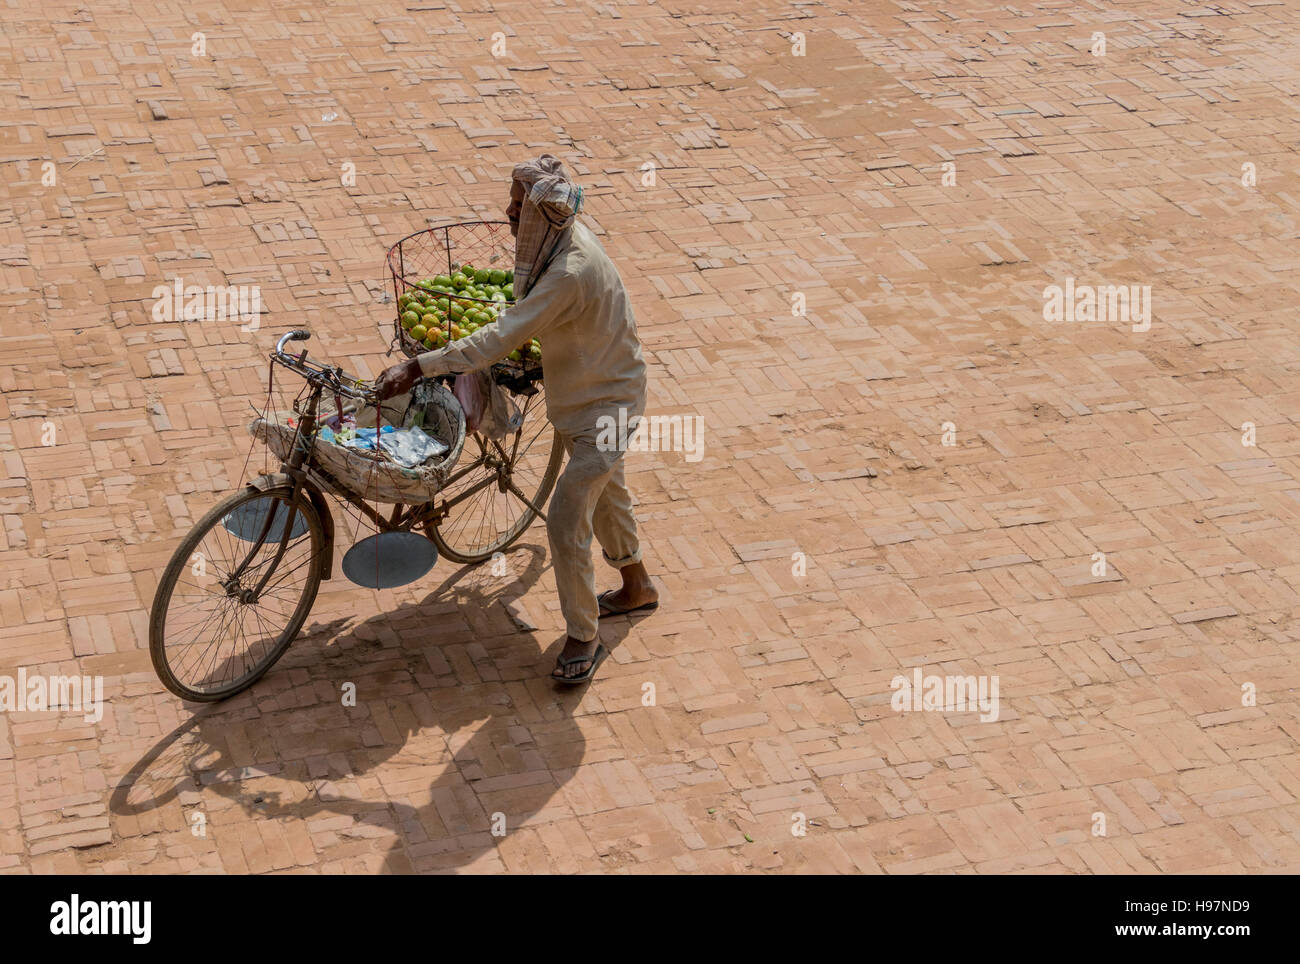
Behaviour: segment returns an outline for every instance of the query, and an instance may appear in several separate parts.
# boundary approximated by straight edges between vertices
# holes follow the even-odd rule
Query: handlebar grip
[[[304,329],[297,329],[285,333],[278,341],[275,349],[277,354],[283,353],[284,347],[289,341],[297,341],[310,339],[311,335],[310,332]]]

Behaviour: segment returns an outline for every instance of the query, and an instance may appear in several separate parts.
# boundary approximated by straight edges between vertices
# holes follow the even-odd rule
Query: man
[[[516,302],[498,321],[446,346],[384,371],[375,384],[381,398],[403,394],[421,377],[486,369],[534,336],[544,341],[547,410],[570,459],[558,480],[548,511],[548,534],[567,637],[552,677],[568,685],[589,680],[608,653],[597,641],[598,617],[656,609],[658,595],[642,561],[631,497],[625,485],[623,446],[596,445],[602,416],[634,426],[646,405],[646,371],[631,307],[618,272],[593,233],[575,220],[583,195],[554,156],[546,155],[514,167],[507,217],[516,243],[514,283]],[[622,588],[596,596],[591,550],[593,532],[607,562],[621,571]]]

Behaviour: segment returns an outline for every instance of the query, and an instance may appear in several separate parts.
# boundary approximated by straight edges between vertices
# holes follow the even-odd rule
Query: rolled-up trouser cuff
[[[617,559],[610,557],[602,548],[602,555],[607,563],[615,569],[621,569],[625,567],[642,562],[642,553],[639,547],[630,554]]]

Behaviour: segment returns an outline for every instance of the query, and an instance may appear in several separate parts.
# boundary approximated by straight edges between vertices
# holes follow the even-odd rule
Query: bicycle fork
[[[299,497],[306,497],[306,474],[302,467],[309,458],[318,410],[320,390],[310,393],[299,421],[298,430],[289,459],[281,464],[281,472],[292,480],[289,496],[288,512],[279,539],[279,544],[274,557],[256,586],[252,588],[239,588],[240,577],[265,544],[277,514],[273,506],[269,509],[258,536],[248,554],[238,567],[222,584],[227,594],[249,604],[255,603],[282,561],[287,550],[298,509]]]

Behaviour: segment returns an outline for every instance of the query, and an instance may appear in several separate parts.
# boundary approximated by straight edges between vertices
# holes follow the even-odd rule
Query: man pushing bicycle
[[[514,287],[516,303],[492,325],[383,371],[374,385],[380,400],[407,393],[421,377],[485,370],[533,337],[545,338],[547,411],[569,458],[555,488],[546,520],[566,638],[551,678],[572,685],[591,679],[608,652],[596,639],[600,616],[649,611],[658,606],[658,594],[642,561],[632,500],[624,479],[624,445],[596,444],[601,424],[633,424],[645,413],[647,376],[633,313],[620,275],[593,232],[575,220],[583,197],[556,157],[546,154],[514,167],[507,216],[516,244]],[[596,595],[591,549],[593,533],[607,562],[621,572],[622,587]]]

